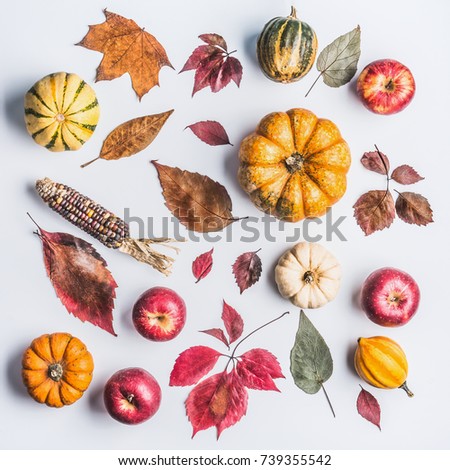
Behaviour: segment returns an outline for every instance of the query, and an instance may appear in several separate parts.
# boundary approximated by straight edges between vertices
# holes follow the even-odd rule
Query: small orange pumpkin
[[[72,404],[80,398],[91,382],[94,366],[92,356],[84,344],[77,338],[67,333],[54,333],[43,335],[33,340],[29,348],[25,350],[22,361],[22,375],[23,381],[31,397],[40,403],[44,403],[49,406],[58,408],[63,406]]]
[[[238,178],[241,186],[249,195],[254,204],[260,209],[286,221],[295,222],[308,217],[320,217],[345,194],[346,188],[346,177],[351,161],[350,150],[336,125],[328,119],[320,119],[309,110],[297,108],[288,111],[271,113],[263,118],[255,131],[242,140],[239,153],[240,165],[238,172]]]

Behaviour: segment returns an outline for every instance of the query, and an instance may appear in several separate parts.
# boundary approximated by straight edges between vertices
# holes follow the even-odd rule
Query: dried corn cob
[[[87,197],[66,185],[54,182],[48,178],[36,180],[36,190],[44,202],[52,209],[73,224],[97,239],[106,246],[128,254],[132,256],[139,261],[144,262],[166,275],[170,274],[173,258],[155,251],[151,245],[158,243],[168,246],[178,252],[177,248],[163,244],[177,240],[167,238],[147,239],[135,239],[130,237],[128,225],[121,219]]]

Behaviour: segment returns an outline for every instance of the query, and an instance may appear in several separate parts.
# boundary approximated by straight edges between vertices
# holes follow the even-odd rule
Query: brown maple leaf
[[[139,26],[132,20],[106,10],[104,11],[106,22],[96,25],[90,25],[88,33],[77,45],[103,53],[103,58],[97,70],[96,81],[105,80],[111,80],[119,77],[126,73],[130,75],[133,88],[140,100],[150,89],[159,84],[159,72],[164,65],[173,68],[168,58],[165,50],[155,37]]]

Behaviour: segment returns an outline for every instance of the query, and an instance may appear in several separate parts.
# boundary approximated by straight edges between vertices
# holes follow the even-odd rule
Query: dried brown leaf
[[[97,70],[96,80],[111,80],[119,77],[126,73],[130,75],[133,88],[140,99],[153,87],[159,84],[159,70],[164,66],[172,67],[164,48],[155,37],[139,26],[132,20],[106,10],[104,11],[106,22],[96,25],[91,25],[87,34],[77,45],[103,53],[103,58]]]
[[[152,161],[158,173],[166,205],[175,217],[188,229],[199,232],[211,232],[221,230],[236,220],[232,215],[232,203],[226,188],[207,176],[168,166]]]
[[[372,152],[365,152],[362,157],[361,160],[362,165],[367,169],[383,175],[387,175],[389,171],[390,167],[389,159],[386,155],[379,151],[374,151]]]
[[[117,127],[108,135],[103,143],[99,156],[93,160],[82,165],[82,169],[99,159],[110,160],[115,160],[134,155],[143,150],[152,143],[169,117],[173,113],[173,109],[162,113],[144,116],[133,119],[121,124]]]
[[[387,228],[391,225],[395,217],[395,207],[393,198],[391,194],[388,190],[371,190],[360,197],[353,206],[354,210],[354,217],[366,236],[372,234],[373,232]]]
[[[401,165],[395,169],[392,173],[391,178],[395,181],[400,184],[407,185],[416,183],[424,179],[424,178],[417,173],[415,169],[408,165]]]
[[[395,208],[400,219],[409,224],[413,224],[423,226],[433,222],[433,212],[427,199],[423,196],[419,194],[411,192],[398,193],[398,197],[395,204]]]

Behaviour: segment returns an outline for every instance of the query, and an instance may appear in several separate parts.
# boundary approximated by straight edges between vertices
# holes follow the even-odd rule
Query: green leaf
[[[294,345],[291,351],[291,373],[295,383],[300,389],[309,394],[315,394],[323,387],[323,383],[327,381],[331,376],[333,371],[333,362],[329,348],[323,338],[302,310],[300,313],[300,320]]]
[[[309,96],[308,95],[320,77],[322,76],[325,84],[331,87],[339,87],[349,82],[356,74],[358,61],[361,53],[360,46],[360,35],[361,33],[359,24],[355,29],[341,36],[340,36],[322,50],[318,57],[316,66],[320,73],[308,91],[305,96]]]
[[[323,77],[325,84],[332,87],[339,87],[349,82],[353,77],[357,70],[357,64],[361,53],[360,46],[360,29],[359,24],[355,29],[339,37],[327,46],[324,49],[318,56],[317,67]]]

